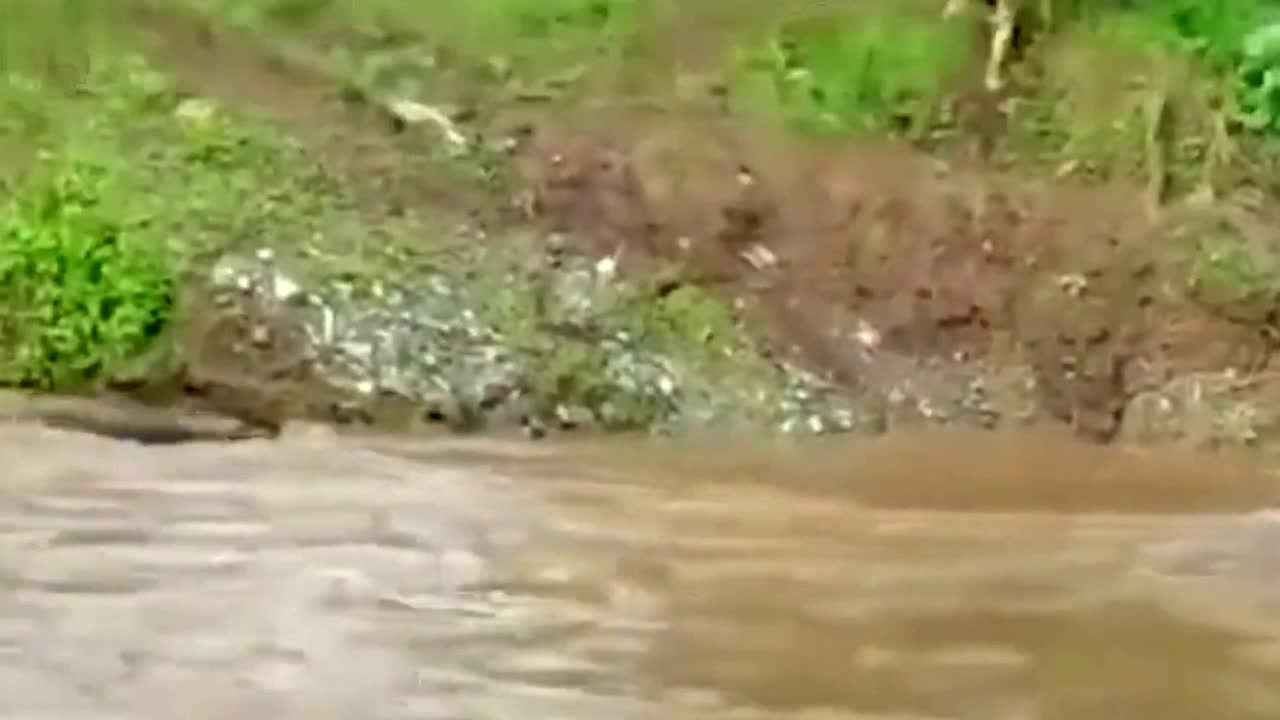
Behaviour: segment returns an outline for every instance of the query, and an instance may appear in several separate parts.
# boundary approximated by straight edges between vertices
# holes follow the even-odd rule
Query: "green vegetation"
[[[827,134],[892,133],[935,146],[949,138],[967,142],[957,98],[977,87],[986,59],[976,14],[945,19],[937,0],[903,0],[836,5],[742,2],[729,9],[720,0],[507,0],[438,4],[401,0],[301,3],[291,0],[187,0],[202,11],[275,38],[323,37],[332,49],[324,62],[364,90],[471,101],[484,96],[501,100],[531,93],[559,98],[562,105],[575,99],[642,92],[651,100],[655,87],[673,93],[688,75],[717,75],[736,112],[778,119],[794,130]],[[1164,195],[1247,181],[1270,184],[1280,100],[1276,85],[1278,8],[1267,0],[1171,0],[1139,4],[1109,0],[1058,0],[1028,4],[1020,24],[1025,30],[1002,72],[1013,80],[1004,105],[1006,124],[991,141],[1004,159],[1032,167],[1143,181]],[[1039,17],[1037,8],[1051,8],[1053,17]]]
[[[87,4],[66,1],[14,8],[18,22],[6,24],[0,35],[0,155],[7,161],[0,177],[0,377],[0,383],[73,391],[145,351],[164,334],[177,305],[176,266],[165,245],[156,241],[146,214],[138,173],[113,148],[111,127],[122,118],[133,118],[152,97],[136,67],[91,60],[105,44],[99,15]]]
[[[1247,35],[1244,42],[1242,57],[1236,72],[1238,98],[1243,114],[1244,124],[1253,130],[1269,134],[1280,134],[1280,23],[1261,27]]]
[[[0,155],[7,160],[0,176],[0,382],[63,391],[76,391],[119,373],[130,373],[141,360],[168,357],[185,284],[207,272],[214,257],[266,243],[297,248],[326,226],[353,226],[351,204],[298,145],[273,128],[228,115],[211,103],[185,97],[128,43],[128,36],[108,30],[124,18],[96,10],[100,5],[68,0],[26,9],[22,26],[5,25],[0,97]]]
[[[729,87],[747,108],[777,113],[798,130],[824,133],[903,132],[913,136],[930,129],[944,111],[944,97],[972,60],[969,29],[959,24],[939,22],[936,17],[904,5],[872,5],[856,13],[786,20],[742,49]]]
[[[288,228],[281,241],[296,239],[324,217],[316,214],[324,198],[305,185],[309,178],[293,149],[271,137],[269,130],[221,120],[216,114],[197,120],[181,115],[182,100],[165,79],[134,54],[102,52],[85,65],[77,81],[62,86],[20,65],[10,65],[2,95],[10,122],[0,127],[0,147],[20,171],[6,179],[0,231],[0,294],[4,320],[0,359],[4,383],[71,391],[102,378],[170,337],[183,278],[207,270],[210,258]]]
[[[1026,62],[1040,73],[1011,119],[1011,135],[1016,136],[1015,150],[1038,155],[1060,169],[1066,166],[1097,176],[1142,180],[1160,197],[1203,189],[1221,191],[1240,181],[1269,184],[1272,140],[1256,122],[1245,124],[1246,108],[1256,104],[1256,94],[1242,78],[1266,72],[1248,50],[1251,34],[1265,29],[1275,14],[1264,4],[1251,0],[1179,1],[1153,4],[1144,10],[1106,7],[1081,16],[1037,45]]]
[[[152,243],[138,223],[120,215],[110,206],[113,180],[103,168],[75,162],[47,181],[18,191],[0,224],[0,355],[0,381],[11,384],[61,390],[86,382],[143,352],[167,328],[176,306],[175,276],[162,247]]]

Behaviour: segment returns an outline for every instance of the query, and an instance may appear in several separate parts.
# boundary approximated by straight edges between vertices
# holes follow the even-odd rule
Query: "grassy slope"
[[[849,9],[802,3],[639,0],[490,0],[474,3],[424,3],[407,0],[305,3],[294,0],[187,0],[202,11],[275,38],[325,39],[331,64],[353,80],[391,92],[437,94],[463,84],[472,92],[487,83],[495,94],[562,88],[567,79],[590,74],[594,81],[561,92],[565,98],[645,93],[667,103],[677,100],[693,75],[715,76],[741,111],[781,118],[794,130],[825,133],[902,132],[922,142],[943,143],[959,131],[948,101],[981,70],[981,49],[971,22],[942,20],[935,0],[856,3]],[[1220,180],[1212,174],[1259,168],[1229,167],[1257,149],[1242,124],[1263,130],[1280,126],[1280,101],[1264,75],[1276,60],[1274,43],[1257,33],[1280,14],[1267,0],[1170,0],[1131,10],[1132,4],[1102,0],[1058,0],[1050,32],[1040,34],[1012,71],[1016,101],[1001,149],[1021,162],[1042,161],[1057,170],[1067,163],[1089,173],[1147,175],[1155,140],[1169,142],[1168,180],[1189,183]]]

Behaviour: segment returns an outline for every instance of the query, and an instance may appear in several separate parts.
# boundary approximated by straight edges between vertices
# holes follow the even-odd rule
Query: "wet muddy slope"
[[[1221,298],[1196,284],[1194,236],[1204,227],[1220,228],[1255,246],[1275,246],[1271,207],[1180,206],[1149,213],[1139,188],[1068,181],[1034,182],[970,161],[943,162],[889,143],[797,142],[698,110],[592,107],[571,110],[490,108],[473,129],[512,151],[518,183],[496,194],[475,195],[404,161],[422,136],[302,59],[306,54],[264,46],[190,15],[152,8],[138,15],[158,59],[192,93],[212,95],[242,110],[275,119],[309,142],[370,201],[370,213],[441,212],[499,227],[530,223],[547,231],[567,233],[596,257],[616,257],[626,272],[646,276],[659,271],[661,293],[688,284],[712,289],[741,310],[779,357],[795,361],[842,387],[863,409],[862,426],[874,431],[937,424],[997,427],[1062,424],[1093,440],[1184,441],[1197,446],[1252,444],[1268,437],[1275,422],[1275,303],[1254,295]]]

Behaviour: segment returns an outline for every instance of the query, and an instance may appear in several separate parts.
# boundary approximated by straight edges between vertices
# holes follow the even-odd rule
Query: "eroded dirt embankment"
[[[188,89],[283,122],[318,148],[371,201],[370,213],[398,213],[407,206],[463,208],[489,227],[531,223],[566,235],[600,257],[615,256],[626,273],[662,273],[669,289],[688,283],[714,288],[754,321],[776,352],[828,377],[858,400],[863,428],[878,431],[942,422],[1001,428],[1035,423],[1066,424],[1092,440],[1188,441],[1207,445],[1261,442],[1273,427],[1276,298],[1206,286],[1195,272],[1200,235],[1225,232],[1245,247],[1275,246],[1271,210],[1225,203],[1148,212],[1140,189],[1039,182],[969,163],[946,163],[900,147],[846,143],[804,144],[698,113],[610,109],[571,113],[523,108],[477,128],[496,144],[509,139],[518,182],[497,196],[470,194],[397,161],[406,131],[382,112],[345,100],[336,84],[231,37],[174,15],[152,13],[141,18],[155,33],[155,55]]]
[[[1144,210],[1140,192],[1124,187],[1089,187],[1062,182],[1037,185],[994,171],[945,166],[904,148],[755,144],[742,130],[714,122],[675,122],[663,118],[604,133],[544,127],[527,154],[543,216],[594,241],[597,251],[679,263],[695,278],[716,282],[735,297],[787,352],[853,389],[899,405],[902,415],[960,419],[995,426],[1045,419],[1069,424],[1091,439],[1199,436],[1196,440],[1242,440],[1269,424],[1260,414],[1233,430],[1219,414],[1243,411],[1241,391],[1263,415],[1273,387],[1274,301],[1250,293],[1211,297],[1194,275],[1196,233],[1228,232],[1252,246],[1274,247],[1265,211],[1222,207],[1170,208],[1154,218]],[[1179,407],[1178,386],[1197,383],[1201,407]]]

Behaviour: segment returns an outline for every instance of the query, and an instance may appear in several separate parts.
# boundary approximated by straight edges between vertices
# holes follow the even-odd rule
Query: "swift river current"
[[[279,439],[151,446],[15,423],[0,429],[0,716],[26,720],[132,719],[725,720],[777,718],[815,720],[1273,720],[1280,715],[1280,514],[1274,511],[1280,484],[1243,462],[1162,452],[1099,448],[1041,435],[945,434],[793,444],[631,441],[540,443],[494,439],[346,437],[318,429],[292,430]]]

